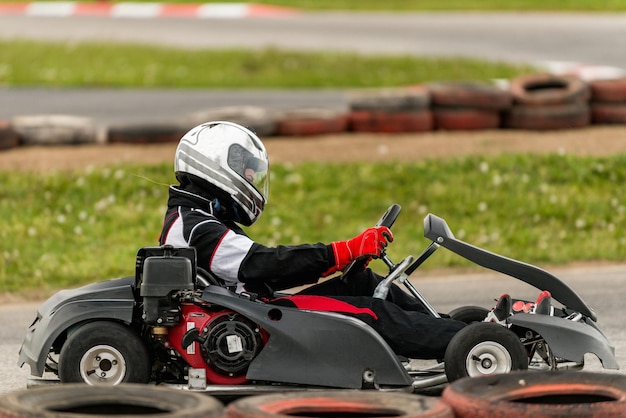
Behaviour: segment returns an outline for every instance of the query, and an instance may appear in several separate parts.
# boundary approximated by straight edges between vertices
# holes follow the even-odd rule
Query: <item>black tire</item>
[[[591,103],[591,116],[593,124],[626,124],[626,103],[622,104],[616,103]]]
[[[432,112],[428,109],[426,110],[404,111],[387,112],[389,111],[351,111],[349,115],[349,125],[351,131],[358,132],[389,133],[421,132],[432,131],[434,125]]]
[[[13,148],[19,145],[19,141],[17,135],[10,124],[6,121],[0,120],[0,150],[4,150]]]
[[[39,145],[46,146],[102,143],[105,139],[102,130],[97,126],[92,118],[77,116],[58,114],[60,115],[51,114],[53,115],[30,115],[16,116],[12,118],[11,123],[13,130],[17,133],[20,143],[24,145]]]
[[[115,385],[123,383],[145,383],[149,381],[151,372],[150,357],[145,345],[139,336],[129,327],[112,321],[97,321],[84,324],[71,333],[60,352],[59,361],[59,377],[62,383],[85,383],[93,385]]]
[[[589,85],[591,90],[591,102],[613,103],[620,104],[626,103],[626,78],[620,78],[618,79],[596,80],[589,81]]]
[[[526,370],[528,366],[528,355],[516,334],[499,324],[486,322],[470,324],[457,333],[452,339],[446,350],[444,359],[445,371],[449,383],[465,377],[475,377],[494,374],[501,374],[519,370]]]
[[[590,96],[590,89],[586,82],[579,78],[574,76],[562,76],[551,74],[531,74],[518,77],[511,80],[510,89],[515,103],[532,106],[559,105],[587,102]]]
[[[161,143],[178,142],[185,134],[189,130],[189,126],[178,124],[165,124],[134,124],[113,126],[108,128],[107,139],[108,143],[121,143],[142,144]]]
[[[190,129],[195,126],[200,125],[209,121],[230,121],[246,127],[257,134],[261,138],[276,135],[276,115],[274,111],[262,107],[250,106],[225,106],[227,107],[214,108],[198,111],[186,116],[184,120],[185,125],[188,125]]]
[[[501,124],[501,120],[500,113],[497,111],[467,108],[451,108],[437,107],[433,108],[434,126],[436,130],[489,130],[498,129]]]
[[[457,418],[479,418],[496,417],[500,418],[527,417],[600,417],[604,418],[623,417],[626,410],[626,376],[617,374],[567,371],[551,372],[526,371],[509,374],[463,379],[453,383],[444,389],[442,399],[453,408]]]
[[[204,394],[148,385],[138,385],[126,384],[113,387],[91,386],[80,384],[48,386],[11,392],[0,398],[0,417],[51,418],[75,417],[122,416],[126,417],[133,416],[156,415],[160,417],[192,418],[207,417],[222,417],[224,408],[221,402],[214,398]]]
[[[464,306],[453,309],[449,314],[452,319],[463,322],[467,324],[478,322],[482,322],[486,317],[489,312],[489,310],[485,308],[477,306]]]
[[[280,136],[310,136],[332,134],[345,132],[348,127],[348,118],[344,111],[328,109],[299,109],[301,110],[287,111],[282,113],[278,116],[276,124],[276,134]]]
[[[397,88],[385,88],[362,90],[354,91],[348,94],[347,100],[349,110],[354,111],[395,112],[405,112],[419,110],[428,110],[430,103],[430,94],[427,88],[420,85]]]
[[[508,91],[489,84],[476,82],[451,82],[447,83],[434,83],[427,85],[431,94],[431,102],[434,107],[440,106],[457,108],[457,107],[495,111],[495,112],[507,109],[512,105],[512,94]]]
[[[590,108],[587,104],[579,103],[564,105],[540,106],[513,105],[503,116],[503,127],[511,129],[536,130],[570,129],[584,127],[589,125],[591,120]]]
[[[347,417],[355,416],[413,418],[421,417],[426,418],[454,418],[451,407],[437,398],[414,394],[391,392],[357,391],[348,391],[334,390],[330,391],[286,393],[253,396],[240,399],[229,404],[226,408],[225,418],[263,418],[300,416],[315,417]]]

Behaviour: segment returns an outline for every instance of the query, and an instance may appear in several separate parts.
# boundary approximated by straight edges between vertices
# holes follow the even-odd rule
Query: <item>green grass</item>
[[[417,255],[430,242],[423,237],[422,219],[429,211],[445,218],[458,238],[498,253],[542,266],[594,260],[622,261],[626,250],[626,238],[622,235],[626,225],[626,189],[618,186],[626,181],[626,156],[592,157],[519,155],[492,157],[471,157],[447,160],[428,160],[411,163],[358,163],[343,165],[311,163],[294,166],[273,166],[270,202],[259,222],[247,230],[254,239],[270,245],[347,239],[374,223],[391,203],[401,203],[403,210],[394,228],[396,240],[389,248],[389,255],[396,261],[408,254]],[[0,235],[0,290],[42,296],[60,288],[132,274],[136,250],[142,246],[156,245],[167,196],[167,184],[173,181],[170,164],[150,166],[127,165],[101,169],[43,174],[22,174],[0,172],[0,217],[4,220]],[[471,267],[468,263],[442,248],[423,268]]]
[[[298,87],[317,88],[395,86],[438,80],[487,80],[497,78],[509,78],[532,71],[530,67],[516,66],[471,59],[450,58],[446,59],[399,56],[367,56],[345,53],[311,53],[266,49],[258,51],[248,50],[192,50],[132,45],[54,43],[0,40],[0,85],[21,86],[32,85],[62,87],[166,87],[189,88],[294,88]]]

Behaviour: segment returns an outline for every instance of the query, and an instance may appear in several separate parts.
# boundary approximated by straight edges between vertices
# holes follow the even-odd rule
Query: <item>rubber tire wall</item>
[[[120,416],[124,417],[154,415],[165,418],[215,418],[223,416],[224,407],[218,400],[208,395],[148,385],[90,386],[83,384],[61,384],[11,392],[0,398],[0,417],[25,418],[78,418],[112,416]]]
[[[591,100],[596,102],[613,103],[626,103],[626,78],[618,78],[620,79],[600,80],[593,80],[589,82],[591,93]]]
[[[584,418],[603,418],[624,417],[626,413],[626,376],[615,374],[565,371],[553,372],[527,371],[458,380],[444,389],[442,399],[451,406],[457,418],[518,418],[522,417],[543,418],[559,417]]]
[[[41,145],[45,146],[87,144],[100,143],[106,140],[104,131],[97,126],[92,118],[67,115],[26,115],[13,117],[11,121],[12,129],[17,133],[20,143],[24,145]]]
[[[13,148],[18,146],[19,142],[18,137],[16,133],[8,122],[0,120],[0,150],[5,150]]]
[[[148,144],[155,143],[166,143],[170,142],[175,143],[179,141],[192,126],[184,126],[176,124],[131,124],[127,125],[111,126],[108,131],[108,143],[115,143]]]
[[[434,124],[435,129],[440,130],[485,130],[498,129],[501,123],[499,112],[487,110],[467,108],[440,108],[433,108]]]
[[[591,91],[591,116],[593,124],[626,124],[626,78],[603,80],[596,80],[589,83]]]
[[[433,116],[431,110],[415,110],[411,111],[398,111],[394,112],[380,111],[352,111],[349,115],[349,127],[351,131],[358,132],[387,133],[424,132],[433,130]]]
[[[431,96],[431,101],[434,107],[443,106],[445,107],[479,109],[485,111],[499,111],[509,108],[512,104],[512,95],[508,90],[504,90],[485,83],[464,83],[433,83],[428,85]]]
[[[313,118],[295,118],[280,120],[277,123],[276,131],[277,135],[286,136],[306,136],[321,135],[346,132],[348,126],[347,117],[342,115],[331,118],[321,118],[317,119]]]
[[[375,417],[418,418],[455,418],[451,408],[438,398],[412,394],[395,392],[353,391],[335,390],[331,391],[297,392],[255,396],[239,399],[226,406],[225,418],[286,418],[294,416],[319,417],[360,416]]]
[[[570,76],[561,76],[549,74],[533,74],[515,78],[511,80],[510,89],[515,103],[525,105],[539,106],[552,105],[561,105],[588,101],[590,96],[590,90],[588,84],[578,77]]]
[[[427,110],[430,106],[430,91],[424,86],[418,85],[401,88],[379,88],[375,89],[359,90],[352,92],[347,95],[347,102],[349,110],[353,111],[396,112],[402,112],[420,110]]]
[[[501,124],[500,112],[510,108],[512,104],[512,96],[510,92],[489,84],[474,82],[451,82],[447,83],[434,83],[427,85],[431,94],[432,110],[434,118],[434,129],[441,130],[485,130],[498,129]]]
[[[580,128],[589,125],[591,118],[589,106],[585,103],[574,103],[570,104],[547,106],[531,106],[515,105],[503,116],[503,125],[505,128],[530,130],[548,130]]]
[[[591,119],[594,124],[626,124],[626,102],[622,103],[591,103]]]

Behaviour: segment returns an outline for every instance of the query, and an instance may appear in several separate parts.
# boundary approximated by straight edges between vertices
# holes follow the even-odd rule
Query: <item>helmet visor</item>
[[[266,154],[259,152],[257,156],[239,144],[234,144],[230,146],[228,156],[228,163],[229,167],[249,183],[254,186],[257,191],[261,194],[267,203],[269,185],[268,170],[269,166]]]

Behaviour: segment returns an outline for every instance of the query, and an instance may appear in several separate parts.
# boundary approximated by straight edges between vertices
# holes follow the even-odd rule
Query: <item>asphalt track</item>
[[[353,51],[368,53],[479,57],[499,61],[535,63],[545,61],[566,61],[626,68],[626,56],[623,52],[626,45],[626,14],[612,13],[363,13],[319,12],[298,14],[278,18],[206,19],[184,18],[117,18],[84,16],[67,18],[57,17],[0,16],[0,38],[23,38],[72,41],[89,40],[109,42],[133,42],[191,48],[227,48],[238,47],[253,48],[276,47],[300,50]]]

